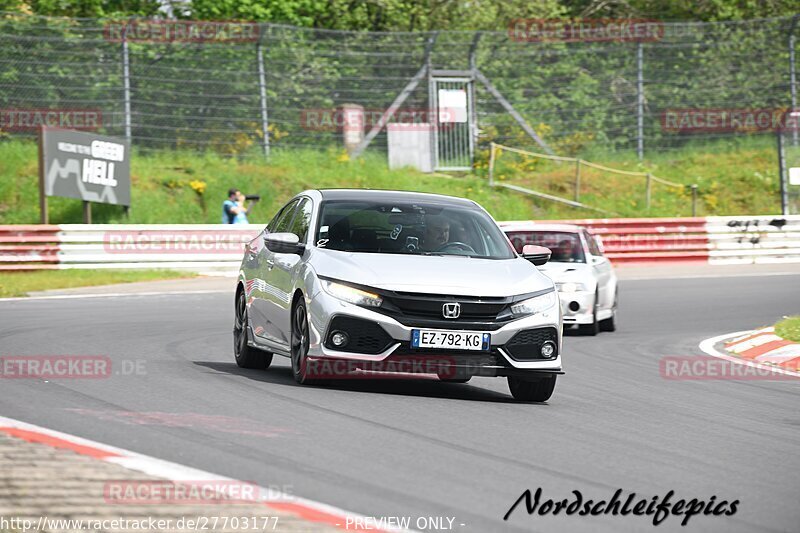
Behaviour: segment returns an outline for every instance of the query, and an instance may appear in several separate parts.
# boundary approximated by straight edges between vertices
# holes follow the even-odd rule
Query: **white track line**
[[[67,294],[61,295],[21,297],[0,298],[0,303],[4,302],[21,301],[52,300],[77,299],[102,298],[132,297],[139,296],[158,296],[181,295],[221,294],[233,294],[233,290],[225,290],[218,289],[214,290],[173,291],[144,292],[116,293]]]
[[[729,338],[733,338],[758,331],[759,330],[746,330],[737,332],[724,334],[704,340],[699,344],[699,348],[705,353],[711,356],[739,364],[767,371],[770,371],[781,374],[796,377],[800,377],[800,372],[797,372],[777,367],[743,359],[725,354],[716,350],[714,346],[718,343]]]
[[[665,280],[688,279],[709,279],[728,278],[751,277],[764,277],[785,276],[796,275],[800,276],[800,272],[780,272],[758,273],[726,274],[707,274],[689,275],[662,277],[636,277],[626,278],[624,274],[620,275],[622,269],[617,270],[619,281],[650,281]]]
[[[14,419],[0,416],[0,427],[13,428],[37,433],[63,440],[75,445],[88,447],[111,453],[118,456],[96,459],[116,464],[126,468],[171,481],[180,482],[201,480],[205,481],[236,482],[237,480],[153,457],[93,441],[80,437],[41,427]],[[279,492],[274,489],[258,487],[257,493],[263,496],[261,500],[264,504],[275,503],[289,503],[334,516],[339,519],[322,522],[335,527],[344,528],[346,518],[363,518],[362,514],[352,513],[330,505]],[[407,532],[411,530],[383,527],[377,531]]]

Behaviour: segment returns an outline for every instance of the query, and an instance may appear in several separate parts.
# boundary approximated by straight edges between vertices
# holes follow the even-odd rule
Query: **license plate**
[[[412,329],[411,348],[427,348],[480,351],[487,351],[490,349],[491,333],[465,331]]]

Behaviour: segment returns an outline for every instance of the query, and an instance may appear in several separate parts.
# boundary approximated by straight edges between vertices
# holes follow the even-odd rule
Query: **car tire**
[[[601,331],[610,332],[616,331],[616,317],[618,305],[618,292],[615,293],[614,303],[612,307],[612,315],[608,318],[601,321],[599,325]]]
[[[597,318],[597,314],[599,303],[599,294],[596,292],[593,306],[592,323],[588,324],[579,324],[579,331],[585,335],[594,336],[598,334],[600,330],[600,326]]]
[[[557,376],[553,375],[534,381],[529,381],[518,377],[510,376],[507,378],[510,391],[515,400],[526,402],[545,402],[552,396],[555,386]]]
[[[460,378],[450,378],[439,375],[439,379],[441,382],[448,383],[463,384],[469,382],[471,379],[471,375],[470,377]]]
[[[309,340],[308,317],[306,307],[304,300],[300,297],[292,308],[290,350],[292,371],[295,381],[299,384],[312,384],[317,382],[308,377],[308,356]]]
[[[238,292],[235,305],[235,321],[233,334],[234,346],[234,354],[237,365],[241,368],[256,369],[265,369],[269,367],[272,361],[273,354],[250,346],[248,343],[248,314],[246,302],[246,297],[243,290]]]

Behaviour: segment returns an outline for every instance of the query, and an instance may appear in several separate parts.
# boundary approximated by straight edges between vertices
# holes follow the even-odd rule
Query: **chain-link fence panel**
[[[485,32],[385,33],[320,30],[268,24],[50,18],[6,14],[0,18],[0,129],[7,135],[34,136],[39,123],[97,130],[112,135],[130,136],[136,147],[206,149],[228,154],[286,148],[341,149],[344,115],[336,110],[348,104],[364,108],[363,131],[369,131],[404,90],[407,94],[393,120],[425,122],[434,118],[429,87],[433,74],[480,72],[491,85],[474,82],[478,151],[494,142],[523,147],[537,145],[518,120],[524,121],[555,154],[574,155],[596,150],[632,151],[644,155],[701,143],[775,132],[762,121],[767,114],[779,115],[791,106],[794,18],[712,23],[658,23],[651,38],[636,40],[530,40],[509,31]],[[367,149],[386,150],[386,134],[382,128]]]

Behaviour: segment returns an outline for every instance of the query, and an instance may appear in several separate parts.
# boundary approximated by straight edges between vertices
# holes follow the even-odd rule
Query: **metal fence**
[[[476,121],[471,134],[478,150],[486,150],[490,142],[537,148],[534,136],[555,153],[571,156],[596,149],[639,152],[640,156],[704,142],[770,132],[758,125],[727,128],[675,128],[666,123],[667,113],[677,110],[738,111],[778,110],[796,106],[797,90],[794,69],[796,17],[719,23],[663,23],[659,39],[645,42],[531,42],[515,38],[505,27],[493,32],[380,33],[321,30],[260,23],[254,38],[214,41],[141,39],[124,31],[115,37],[108,25],[132,22],[40,17],[0,14],[0,107],[5,121],[0,128],[10,135],[33,135],[31,115],[26,115],[27,126],[8,122],[20,118],[19,110],[97,110],[102,116],[101,133],[131,137],[136,147],[206,149],[232,154],[256,150],[309,147],[316,149],[342,146],[340,127],[325,120],[325,112],[344,104],[357,104],[379,115],[407,91],[400,108],[422,117],[431,106],[431,78],[469,74],[473,84]],[[386,150],[385,130],[379,131],[368,150]],[[415,75],[422,81],[408,91]]]

